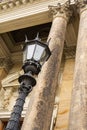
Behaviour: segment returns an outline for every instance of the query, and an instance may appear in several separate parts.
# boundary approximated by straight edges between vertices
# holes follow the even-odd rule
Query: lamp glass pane
[[[28,45],[27,56],[27,60],[30,59],[32,59],[35,47],[35,45]]]
[[[46,56],[46,51],[45,48],[41,56],[40,61],[41,62],[43,62],[45,60]]]
[[[34,52],[34,57],[33,58],[37,61],[39,61],[43,56],[45,48],[39,45],[36,45],[35,54]]]

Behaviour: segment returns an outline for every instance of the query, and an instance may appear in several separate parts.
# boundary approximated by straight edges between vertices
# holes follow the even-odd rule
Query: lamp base
[[[22,68],[24,71],[24,73],[31,72],[33,76],[34,74],[38,75],[38,74],[41,70],[41,66],[37,61],[33,60],[27,60],[26,62],[25,60],[24,66],[23,64]]]
[[[26,79],[30,81],[30,83],[32,86],[32,87],[36,85],[36,81],[30,74],[26,73],[25,74],[20,76],[18,79],[19,83],[23,82],[22,81]]]

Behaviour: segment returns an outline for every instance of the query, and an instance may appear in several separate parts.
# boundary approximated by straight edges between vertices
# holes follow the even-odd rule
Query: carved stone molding
[[[4,69],[8,72],[11,68],[13,64],[11,60],[7,58],[0,58],[0,68],[6,68]]]
[[[4,10],[16,7],[17,6],[23,5],[24,4],[31,3],[35,1],[38,1],[36,0],[0,0],[0,10]]]
[[[48,7],[50,12],[53,16],[54,18],[57,17],[62,17],[67,20],[68,20],[68,18],[72,15],[72,11],[70,7],[70,2],[68,1],[67,0],[64,4],[58,3],[57,6],[53,6],[49,5]]]
[[[85,10],[87,9],[87,0],[75,0],[75,4],[77,8],[77,10],[80,14],[81,13]]]

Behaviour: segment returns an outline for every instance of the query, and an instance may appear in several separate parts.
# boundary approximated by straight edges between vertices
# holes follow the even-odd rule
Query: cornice
[[[45,23],[51,22],[52,20],[53,19],[49,17],[49,12],[48,5],[51,4],[49,5],[53,5],[57,4],[57,0],[53,1],[55,0],[39,0],[35,1],[31,3],[28,2],[27,4],[21,4],[18,6],[12,7],[14,8],[9,8],[0,10],[0,33],[2,33],[10,31],[19,29],[33,26]]]
[[[11,8],[12,10],[12,8],[20,6],[28,3],[32,3],[37,1],[39,0],[9,0],[5,1],[7,0],[2,0],[2,2],[0,4],[0,10],[4,10],[9,9]]]

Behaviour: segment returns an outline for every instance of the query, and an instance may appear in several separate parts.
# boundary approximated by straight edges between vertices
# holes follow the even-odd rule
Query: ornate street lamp
[[[40,71],[42,66],[45,62],[46,61],[47,61],[51,54],[49,47],[48,48],[47,44],[42,43],[38,37],[38,34],[37,36],[34,40],[28,41],[27,38],[23,49],[23,65],[22,69],[24,70],[24,74],[19,77],[18,80],[20,84],[19,91],[19,95],[16,101],[16,103],[14,107],[13,111],[11,115],[11,117],[8,122],[7,127],[6,126],[5,130],[19,130],[19,124],[22,111],[26,96],[32,91],[33,86],[37,85],[36,84],[36,81],[34,77],[32,76],[37,75],[38,75]]]

